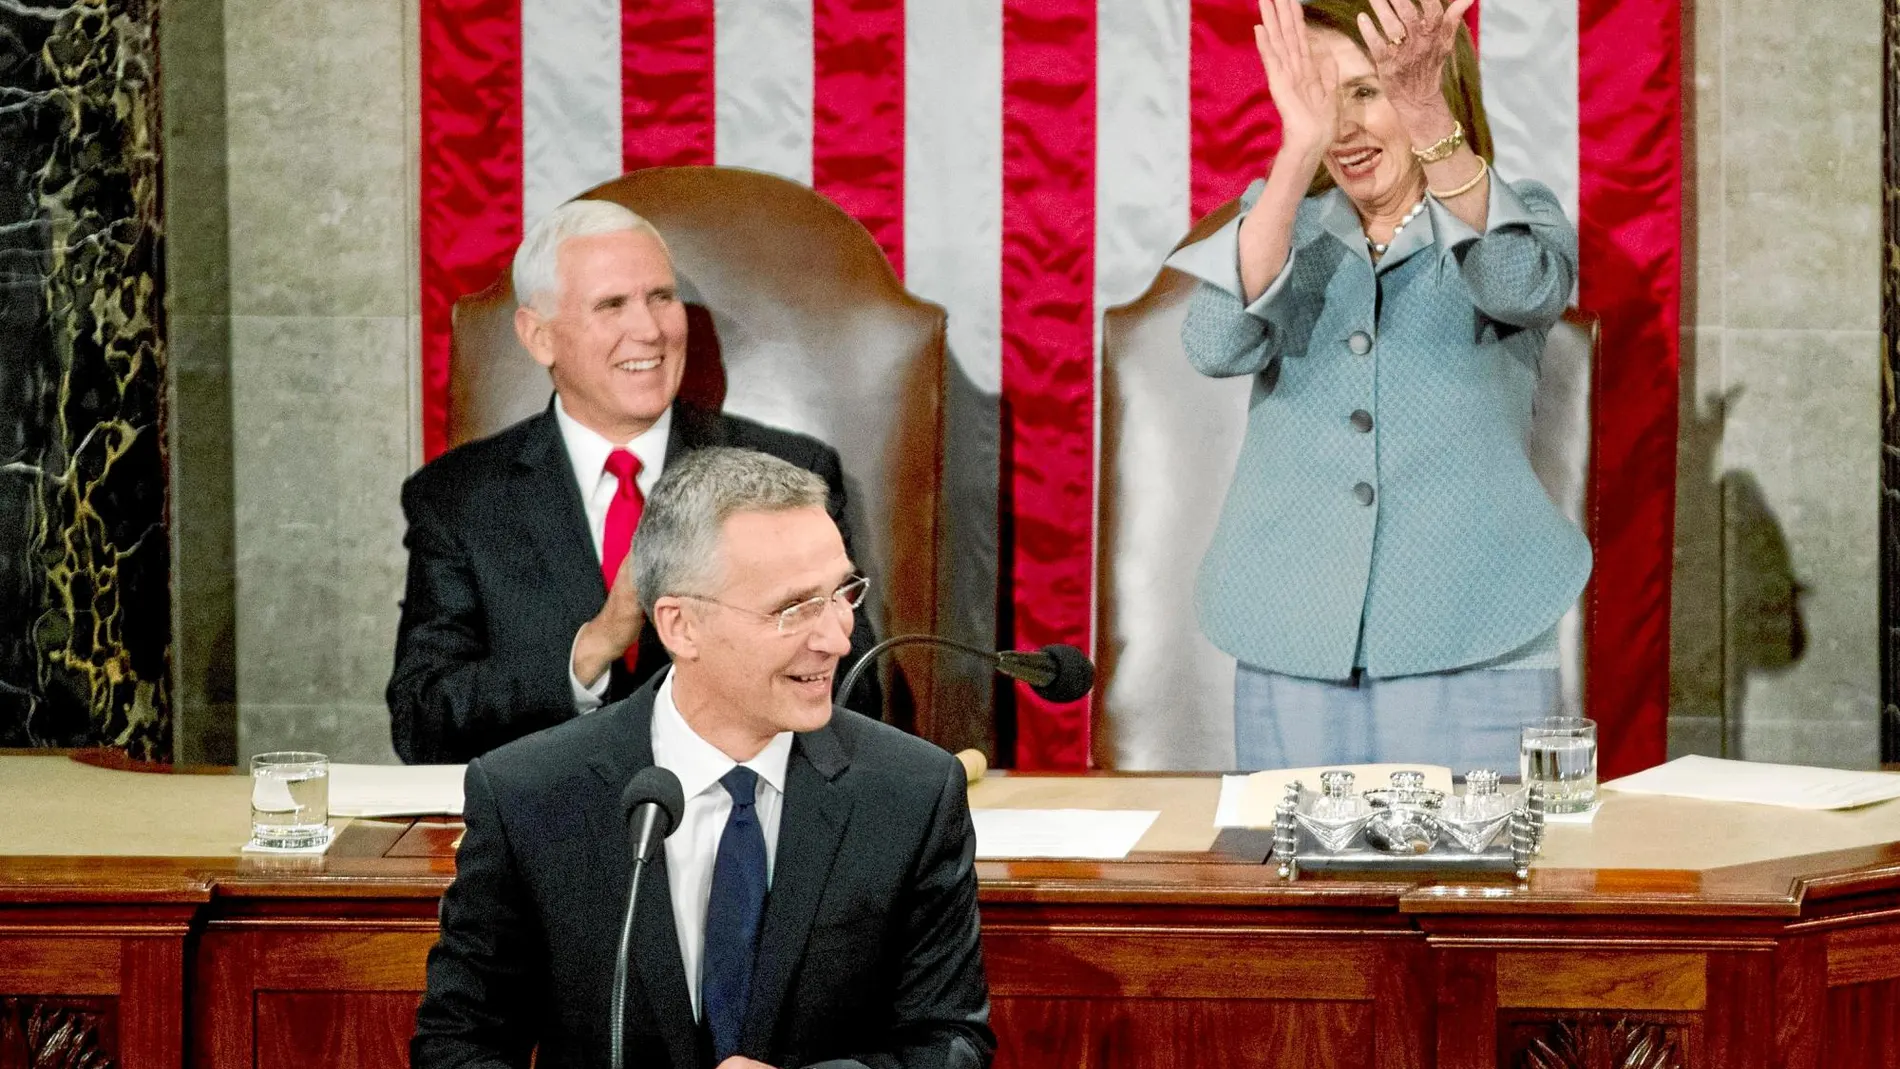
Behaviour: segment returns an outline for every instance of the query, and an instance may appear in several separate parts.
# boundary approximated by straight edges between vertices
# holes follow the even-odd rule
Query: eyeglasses
[[[763,612],[700,595],[680,594],[675,596],[706,602],[764,619],[775,620],[778,634],[799,634],[812,628],[830,605],[839,605],[848,612],[859,608],[867,596],[870,579],[862,576],[854,576],[828,595],[818,595],[788,606],[775,612]]]

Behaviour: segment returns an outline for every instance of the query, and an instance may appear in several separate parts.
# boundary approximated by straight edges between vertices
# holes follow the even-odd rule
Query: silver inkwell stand
[[[1475,768],[1466,775],[1464,793],[1450,793],[1427,787],[1422,771],[1393,771],[1388,786],[1357,792],[1353,773],[1342,769],[1322,772],[1317,794],[1298,781],[1290,782],[1276,812],[1273,849],[1282,879],[1295,880],[1301,871],[1424,872],[1428,871],[1509,872],[1527,880],[1530,863],[1541,847],[1544,825],[1543,787],[1501,789],[1499,772]]]

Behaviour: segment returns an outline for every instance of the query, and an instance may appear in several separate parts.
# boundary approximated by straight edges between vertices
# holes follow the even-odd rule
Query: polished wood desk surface
[[[979,862],[985,902],[1099,900],[1224,903],[1270,895],[1332,903],[1352,901],[1421,913],[1600,912],[1798,915],[1805,900],[1900,884],[1900,800],[1844,812],[1813,812],[1608,793],[1592,825],[1551,825],[1545,850],[1527,884],[1496,876],[1311,875],[1289,885],[1261,862],[1267,841],[1264,833],[1217,833],[1212,823],[1220,782],[1212,775],[993,775],[971,788],[975,807],[1153,809],[1162,814],[1127,860],[1111,862],[1036,860]],[[323,857],[241,855],[238,850],[248,832],[248,779],[240,775],[156,775],[95,768],[57,756],[0,756],[0,900],[47,895],[222,897],[328,895],[434,897],[453,875],[454,824],[441,819],[340,820],[339,842]]]

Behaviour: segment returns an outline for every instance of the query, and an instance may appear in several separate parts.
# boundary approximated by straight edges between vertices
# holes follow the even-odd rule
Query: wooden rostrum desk
[[[1839,815],[1612,795],[1591,828],[1555,826],[1532,879],[1306,876],[1288,885],[1258,859],[1266,837],[1230,834],[1217,844],[1210,826],[1217,781],[1198,777],[992,777],[972,792],[977,805],[1161,808],[1163,816],[1128,861],[980,863],[983,935],[1002,1067],[1365,1066],[1900,1067],[1900,802]],[[96,1048],[127,1068],[402,1067],[458,827],[450,822],[353,821],[323,859],[259,860],[235,856],[246,818],[244,779],[108,773],[57,758],[0,757],[0,1068],[100,1064],[25,1053],[29,1040],[53,1048]]]

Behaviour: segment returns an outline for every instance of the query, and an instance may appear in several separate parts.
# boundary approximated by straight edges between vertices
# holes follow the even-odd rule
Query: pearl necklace
[[[1421,197],[1417,203],[1402,219],[1394,229],[1390,239],[1383,243],[1374,241],[1368,236],[1366,240],[1374,256],[1382,256],[1396,240],[1405,227],[1425,209],[1425,198]]]

